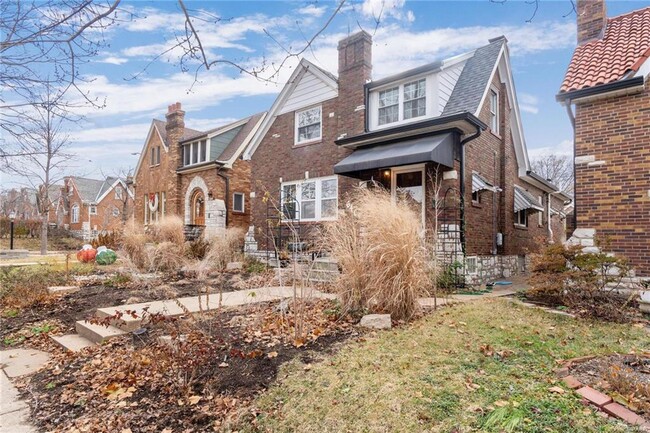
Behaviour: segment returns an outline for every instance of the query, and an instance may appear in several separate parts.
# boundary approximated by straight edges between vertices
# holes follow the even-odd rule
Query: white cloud
[[[297,13],[301,15],[305,15],[317,18],[321,17],[323,15],[327,8],[325,6],[321,7],[319,7],[313,4],[311,4],[297,10]]]
[[[365,17],[379,20],[383,20],[390,17],[400,20],[404,19],[410,22],[414,21],[415,17],[412,11],[403,11],[405,0],[364,0],[361,9],[362,12]]]
[[[536,96],[523,92],[519,92],[518,97],[519,107],[521,111],[527,112],[533,114],[538,114],[539,110],[538,103],[539,105],[539,100]]]
[[[111,56],[107,56],[107,57],[100,59],[97,60],[98,62],[116,65],[121,65],[128,62],[128,59],[121,57]]]
[[[565,139],[553,145],[537,147],[528,149],[529,158],[532,160],[546,155],[571,156],[573,155],[573,141],[570,139]]]

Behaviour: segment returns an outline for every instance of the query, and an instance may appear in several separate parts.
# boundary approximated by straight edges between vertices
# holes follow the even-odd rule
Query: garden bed
[[[123,431],[128,428],[134,432],[203,431],[222,428],[230,422],[248,422],[256,417],[249,403],[275,379],[280,365],[294,359],[307,369],[325,353],[333,353],[341,342],[360,335],[350,322],[337,318],[335,302],[326,300],[306,302],[303,313],[294,313],[292,304],[285,313],[275,302],[228,309],[197,317],[160,322],[151,326],[147,340],[124,338],[74,354],[58,351],[46,368],[21,385],[23,395],[36,411],[32,420],[43,431]],[[302,324],[304,330],[303,338],[295,339],[295,327]],[[177,337],[165,342],[157,338],[170,332]]]

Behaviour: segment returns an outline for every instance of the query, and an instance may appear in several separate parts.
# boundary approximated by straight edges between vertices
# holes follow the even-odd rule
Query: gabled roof
[[[275,119],[280,113],[282,107],[300,81],[302,77],[307,71],[311,72],[328,86],[338,92],[338,85],[337,78],[333,75],[303,58],[292,74],[273,104],[252,139],[250,144],[244,154],[244,159],[250,159],[273,123]]]
[[[560,89],[561,93],[584,89],[614,82],[628,78],[642,66],[650,56],[650,7],[649,7],[608,19],[606,25],[604,36],[602,39],[579,45],[574,52]]]
[[[483,97],[491,81],[503,48],[506,42],[505,38],[501,37],[490,40],[489,44],[475,50],[474,54],[467,62],[462,72],[442,113],[443,116],[465,112],[478,114]]]
[[[79,195],[82,200],[86,202],[94,202],[102,188],[104,184],[105,180],[100,180],[78,177],[72,177],[73,181]]]
[[[159,120],[157,119],[153,119],[153,125],[157,130],[166,149],[168,149],[170,144],[166,133],[166,121]],[[183,135],[180,141],[185,141],[190,139],[194,137],[203,135],[206,132],[196,130],[189,128],[185,127]]]

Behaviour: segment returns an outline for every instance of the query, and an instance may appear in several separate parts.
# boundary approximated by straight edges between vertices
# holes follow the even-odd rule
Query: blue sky
[[[386,0],[380,25],[375,32],[373,16],[379,12],[382,0],[360,0],[347,4],[304,57],[336,74],[336,42],[361,26],[373,34],[373,78],[379,78],[412,67],[471,50],[486,43],[489,38],[504,34],[509,40],[515,81],[523,117],[524,128],[530,155],[571,152],[572,133],[565,110],[554,100],[575,44],[575,17],[569,1],[543,1],[531,22],[533,6],[522,1],[509,0],[502,4],[485,1],[420,1]],[[199,82],[192,86],[194,74],[180,72],[175,51],[151,63],[152,58],[169,47],[176,33],[183,30],[182,14],[176,2],[138,1],[124,4],[138,16],[110,29],[106,34],[110,45],[91,63],[84,65],[82,72],[95,80],[86,87],[95,96],[106,98],[106,108],[85,110],[86,120],[80,130],[72,130],[73,150],[79,154],[79,165],[84,174],[99,177],[101,173],[110,174],[136,165],[138,156],[131,155],[142,148],[152,118],[164,118],[167,105],[180,100],[186,112],[186,125],[198,129],[208,129],[269,108],[299,59],[291,60],[277,77],[278,84],[267,83],[242,74],[230,67],[222,66],[198,74]],[[220,23],[197,22],[209,55],[256,66],[264,59],[271,61],[283,58],[281,48],[265,31],[285,46],[299,47],[321,27],[336,6],[334,2],[218,1],[188,3],[194,14],[223,18]],[[646,6],[648,2],[616,1],[607,2],[609,17]],[[129,78],[140,73],[137,79]]]

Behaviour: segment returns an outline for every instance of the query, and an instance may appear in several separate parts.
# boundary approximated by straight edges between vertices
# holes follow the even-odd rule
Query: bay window
[[[288,182],[282,183],[282,195],[281,199],[283,216],[285,220],[318,221],[336,219],[338,206],[338,177],[323,177],[294,182]]]

